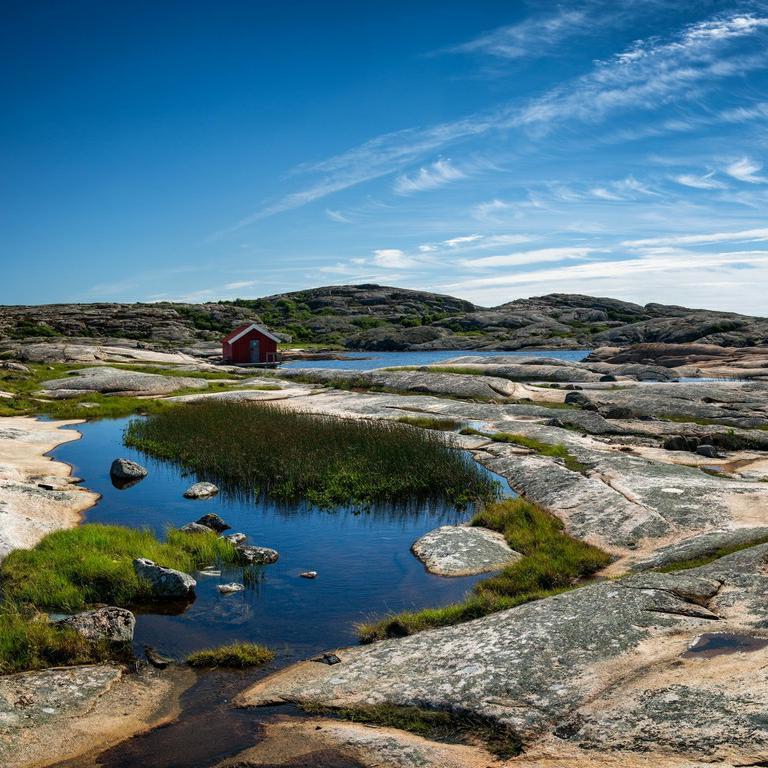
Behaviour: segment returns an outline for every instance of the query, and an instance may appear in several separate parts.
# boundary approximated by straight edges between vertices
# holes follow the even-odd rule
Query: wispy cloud
[[[768,16],[745,13],[733,13],[690,25],[666,40],[655,36],[640,41],[613,57],[595,63],[590,73],[566,82],[523,104],[513,102],[424,129],[412,128],[378,136],[361,145],[317,163],[298,166],[292,175],[316,177],[303,189],[283,196],[245,217],[224,232],[232,232],[267,217],[311,203],[354,186],[399,173],[393,189],[397,194],[409,194],[442,186],[467,175],[466,169],[441,159],[410,174],[405,170],[454,144],[512,129],[525,129],[534,140],[561,127],[581,123],[594,125],[617,113],[655,112],[666,106],[698,101],[720,81],[768,67],[768,48],[765,44]],[[720,115],[706,115],[706,121],[758,119],[762,103],[740,109],[731,108]],[[703,118],[665,119],[655,132],[689,130]],[[486,215],[501,215],[501,210],[486,209]],[[752,41],[753,45],[735,45],[735,41]],[[649,135],[644,127],[636,138]]]
[[[714,178],[715,171],[711,171],[710,173],[700,176],[693,174],[681,174],[673,177],[674,181],[681,185],[691,188],[705,190],[723,189],[727,186]]]
[[[729,242],[754,242],[768,240],[768,228],[753,229],[731,232],[721,232],[702,234],[685,234],[635,240],[627,240],[622,242],[622,246],[632,247],[691,245],[699,245]]]
[[[598,250],[590,247],[554,247],[514,253],[466,260],[462,263],[466,267],[474,267],[485,268],[507,266],[515,266],[562,261],[573,259],[584,258]]]
[[[344,223],[348,224],[353,222],[340,211],[336,210],[326,209],[325,213],[329,219],[338,223]]]
[[[257,285],[259,281],[253,280],[248,280],[244,281],[236,281],[224,285],[225,290],[234,290],[253,287]]]
[[[738,160],[730,164],[725,168],[725,172],[730,176],[739,181],[754,184],[759,184],[768,183],[768,178],[756,174],[763,168],[763,164],[755,161],[745,156]]]
[[[434,189],[464,178],[466,174],[457,168],[447,159],[439,159],[429,166],[420,168],[416,174],[410,175],[403,174],[397,178],[393,188],[397,194],[405,195]]]
[[[485,33],[465,43],[448,48],[445,52],[453,53],[480,54],[509,60],[543,55],[568,38],[588,32],[593,28],[584,10],[560,9],[552,15],[532,17],[513,25],[504,26]]]

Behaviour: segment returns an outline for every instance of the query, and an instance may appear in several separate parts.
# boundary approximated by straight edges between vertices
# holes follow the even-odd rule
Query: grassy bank
[[[359,626],[359,637],[364,642],[408,635],[431,628],[456,624],[552,595],[572,587],[578,579],[591,575],[609,563],[611,556],[594,546],[577,540],[565,533],[561,521],[533,504],[519,498],[494,503],[475,515],[470,524],[485,527],[503,534],[510,547],[524,555],[522,559],[504,568],[496,575],[479,582],[465,601],[442,607],[402,613]]]
[[[364,505],[405,502],[419,498],[441,498],[458,505],[494,498],[498,486],[469,456],[452,448],[441,435],[390,421],[350,420],[285,411],[267,404],[204,401],[171,409],[144,420],[132,421],[125,434],[126,443],[156,456],[174,461],[222,485],[257,496],[262,494],[285,501],[305,499],[320,507],[348,504]]]
[[[429,429],[439,431],[452,431],[458,429],[463,423],[451,418],[446,418],[423,416],[403,416],[398,418],[398,422],[425,429]]]
[[[4,599],[19,605],[29,605],[46,610],[72,612],[84,609],[93,604],[102,603],[129,607],[151,597],[147,584],[137,578],[133,566],[133,558],[146,557],[164,566],[187,572],[208,564],[235,562],[237,554],[232,544],[212,534],[189,534],[172,530],[164,543],[148,531],[100,524],[87,524],[74,529],[58,531],[47,535],[31,550],[15,550],[8,555],[0,569],[0,578]]]
[[[36,394],[42,387],[44,381],[65,378],[70,372],[94,366],[83,364],[58,364],[48,365],[29,363],[27,372],[0,368],[0,390],[10,393],[11,397],[0,399],[0,416],[45,415],[54,418],[118,418],[130,415],[157,413],[174,405],[164,399],[88,393],[72,398],[58,400],[41,397]],[[177,377],[192,377],[208,380],[208,386],[205,390],[193,389],[179,389],[172,396],[228,391],[234,390],[243,385],[218,380],[238,378],[230,374],[211,372],[193,372],[164,367],[118,364],[109,366],[135,372],[153,373]],[[261,385],[249,385],[249,389],[276,390],[278,386],[266,382]]]
[[[72,629],[59,627],[48,622],[46,615],[38,613],[30,607],[20,608],[6,601],[0,608],[0,675],[55,666],[103,662],[128,657],[128,652],[121,646],[116,646],[105,641],[91,642]]]

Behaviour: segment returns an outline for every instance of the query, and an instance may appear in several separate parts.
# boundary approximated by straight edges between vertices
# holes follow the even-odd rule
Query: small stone
[[[315,579],[318,575],[316,571],[308,571],[300,573],[300,577],[308,579]]]
[[[333,653],[325,653],[321,656],[312,660],[316,662],[323,663],[329,665],[335,665],[341,663],[341,659],[337,655]]]
[[[192,534],[211,533],[216,533],[213,529],[205,525],[198,523],[194,522],[190,522],[181,527],[179,530],[183,532]]]
[[[213,513],[210,513],[203,516],[197,520],[197,524],[206,526],[218,533],[220,533],[231,528],[221,517]]]
[[[701,444],[696,449],[697,454],[707,458],[721,458],[721,455],[717,449],[713,445],[707,444]]]
[[[146,558],[138,558],[133,561],[134,569],[140,579],[144,579],[150,582],[153,596],[160,598],[186,598],[194,595],[196,580],[188,574],[158,565]]]
[[[245,545],[239,545],[237,548],[241,558],[246,564],[270,564],[275,562],[279,559],[279,554],[276,550],[265,547]]]
[[[200,499],[209,498],[217,494],[219,491],[218,487],[212,483],[208,482],[198,482],[189,487],[183,494],[185,498],[194,499]]]
[[[219,537],[235,545],[243,543],[248,537],[244,534],[240,532]]]
[[[159,654],[155,649],[145,644],[144,649],[145,656],[151,665],[159,669],[164,669],[168,667],[172,660]]]
[[[128,481],[137,480],[147,476],[148,470],[134,461],[123,458],[118,458],[113,461],[110,468],[110,475],[114,480],[123,481]]]
[[[246,588],[242,583],[231,582],[233,583],[221,584],[217,586],[218,591],[223,594],[229,594],[242,591]]]

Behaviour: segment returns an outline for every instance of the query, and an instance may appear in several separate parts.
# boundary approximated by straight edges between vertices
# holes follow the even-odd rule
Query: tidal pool
[[[83,439],[60,446],[51,453],[55,459],[69,463],[85,486],[103,496],[86,514],[85,521],[147,528],[162,536],[168,528],[178,527],[210,512],[220,515],[236,532],[246,533],[249,543],[274,548],[281,554],[278,562],[259,569],[257,579],[242,592],[221,596],[216,585],[243,579],[241,568],[225,568],[217,577],[193,573],[198,583],[196,600],[180,614],[142,613],[137,617],[135,644],[138,651],[145,643],[172,657],[181,657],[193,650],[235,641],[259,642],[276,649],[281,663],[356,642],[355,624],[387,613],[446,604],[460,599],[481,576],[446,578],[429,574],[409,549],[420,535],[438,526],[466,520],[472,512],[434,503],[397,507],[387,506],[362,512],[349,508],[318,510],[302,504],[285,505],[245,499],[224,492],[208,500],[195,501],[183,498],[183,491],[199,478],[169,463],[158,461],[122,444],[122,433],[129,419],[92,421],[75,427]],[[136,485],[120,490],[111,485],[109,463],[121,456],[140,462],[149,469],[149,475]],[[317,579],[300,578],[300,572],[317,570]],[[506,495],[513,495],[504,479],[498,478]]]

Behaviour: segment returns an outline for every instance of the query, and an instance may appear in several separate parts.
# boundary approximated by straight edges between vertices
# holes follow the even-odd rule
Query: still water
[[[122,433],[129,419],[91,421],[76,427],[83,439],[62,445],[51,455],[73,466],[73,474],[83,478],[85,486],[103,495],[100,501],[86,513],[86,522],[109,523],[150,529],[162,537],[168,528],[178,527],[210,512],[220,515],[237,532],[247,533],[248,543],[275,548],[280,554],[279,562],[260,568],[258,581],[243,592],[221,596],[216,584],[243,580],[240,568],[225,569],[220,576],[194,575],[198,583],[196,600],[180,615],[143,614],[138,617],[135,644],[139,648],[146,643],[176,658],[196,649],[238,640],[264,643],[285,656],[303,656],[356,642],[355,623],[408,609],[439,605],[459,600],[479,577],[444,578],[429,574],[409,550],[413,542],[424,533],[440,525],[465,521],[472,512],[434,503],[402,508],[386,507],[365,512],[351,509],[317,510],[305,505],[282,505],[244,500],[225,493],[208,500],[187,500],[181,494],[198,478],[171,464],[155,460],[122,445]],[[136,485],[120,491],[112,485],[109,475],[110,461],[120,456],[139,461],[149,469],[149,475]],[[317,570],[314,581],[299,577],[301,571]],[[512,493],[500,477],[505,493]]]
[[[527,357],[545,357],[571,361],[580,361],[589,354],[589,350],[530,350],[509,352],[465,350],[440,350],[436,351],[376,352],[344,353],[345,360],[297,360],[285,363],[281,367],[295,367],[308,368],[312,367],[366,370],[384,367],[417,366],[435,364],[454,358],[464,356],[478,356],[485,357],[504,356]]]

